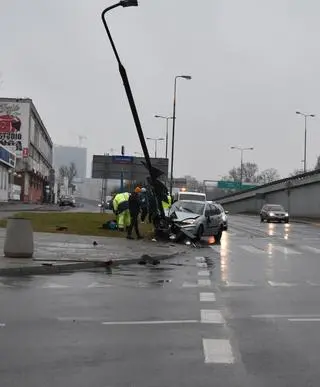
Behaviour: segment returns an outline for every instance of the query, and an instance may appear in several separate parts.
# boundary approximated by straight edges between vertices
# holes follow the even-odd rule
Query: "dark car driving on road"
[[[265,204],[262,208],[260,212],[260,218],[261,222],[267,221],[268,223],[271,222],[283,222],[288,223],[289,221],[289,215],[287,211],[286,212],[282,205],[277,204]]]

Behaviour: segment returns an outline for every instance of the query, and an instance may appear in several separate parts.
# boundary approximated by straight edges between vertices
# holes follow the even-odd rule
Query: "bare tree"
[[[74,188],[73,184],[74,178],[75,178],[77,174],[77,170],[75,164],[76,163],[71,162],[69,166],[61,166],[59,169],[59,174],[62,179],[67,178],[68,189],[69,188]]]
[[[314,170],[315,168],[315,170],[320,169],[320,155],[319,157],[318,155],[317,160]]]
[[[257,177],[257,182],[262,184],[266,184],[280,179],[280,176],[278,172],[275,168],[270,168],[261,172]]]
[[[290,173],[289,177],[293,177],[299,175],[299,174],[303,174],[304,172],[304,170],[300,169],[296,169],[291,173]]]
[[[242,181],[245,182],[256,182],[259,169],[257,164],[253,162],[247,162],[242,164]],[[232,180],[236,181],[240,181],[241,179],[241,167],[234,167],[229,171],[229,175]]]

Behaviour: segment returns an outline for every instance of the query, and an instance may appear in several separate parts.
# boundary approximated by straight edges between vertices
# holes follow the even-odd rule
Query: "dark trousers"
[[[139,236],[140,238],[140,234],[138,226],[138,215],[140,214],[130,214],[131,219],[130,226],[128,228],[128,236],[132,236],[131,235],[134,227],[135,232],[138,238]]]
[[[141,221],[144,222],[146,218],[148,213],[148,209],[146,208],[142,208],[141,213]]]

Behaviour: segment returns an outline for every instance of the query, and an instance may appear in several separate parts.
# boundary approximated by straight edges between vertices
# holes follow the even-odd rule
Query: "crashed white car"
[[[173,204],[169,210],[165,210],[166,217],[167,215],[176,227],[176,233],[180,232],[191,236],[195,239],[200,240],[204,236],[214,236],[216,242],[220,242],[224,228],[223,215],[219,207],[211,202],[205,201],[183,200],[179,200]]]

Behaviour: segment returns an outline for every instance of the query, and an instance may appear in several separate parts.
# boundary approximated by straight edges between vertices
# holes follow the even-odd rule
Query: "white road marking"
[[[241,245],[240,247],[244,250],[250,253],[257,254],[266,254],[266,251],[263,250],[258,248],[251,245]]]
[[[232,282],[226,281],[224,286],[229,287],[253,287],[256,285],[254,284],[244,283],[236,282]]]
[[[216,301],[216,298],[214,293],[212,292],[205,293],[203,292],[204,293],[200,293],[200,301],[203,302],[212,302]]]
[[[199,321],[197,320],[173,320],[153,321],[149,321],[145,320],[147,321],[124,321],[104,322],[100,323],[103,325],[153,325],[172,324],[192,324],[199,323]]]
[[[301,255],[302,253],[295,250],[291,249],[287,247],[273,245],[273,249],[282,253],[286,255]]]
[[[41,286],[41,288],[51,288],[49,289],[57,288],[55,289],[69,288],[69,286],[65,285],[58,284],[54,283],[51,283]]]
[[[320,318],[289,318],[288,321],[293,322],[320,322]]]
[[[313,246],[308,246],[304,245],[306,246],[300,246],[304,249],[316,254],[320,254],[320,250],[319,248],[311,247]]]
[[[269,285],[273,287],[293,287],[298,285],[297,283],[293,283],[281,282],[268,281]]]
[[[213,363],[232,364],[235,360],[233,355],[231,346],[229,340],[217,339],[203,339],[203,349],[204,353],[205,363],[210,364],[208,363]]]
[[[194,288],[198,287],[198,284],[197,283],[185,282],[182,284],[183,289],[184,288]]]
[[[224,324],[225,322],[225,321],[220,311],[218,310],[201,310],[201,322],[203,323],[220,324]]]
[[[259,315],[251,315],[252,318],[271,319],[276,319],[287,318],[285,319],[294,318],[299,318],[297,319],[306,318],[319,318],[320,320],[320,315],[297,315],[289,314],[285,315],[277,314],[263,314]]]
[[[4,323],[0,323],[0,328],[2,328],[6,326],[6,324]]]
[[[111,287],[113,286],[109,284],[97,283],[99,282],[95,282],[91,283],[89,286],[88,284],[88,288],[104,288]]]
[[[207,279],[199,279],[198,282],[198,286],[201,287],[210,287],[211,285],[211,281]]]
[[[210,272],[206,270],[203,270],[198,272],[198,276],[207,277],[208,277],[210,276]]]
[[[199,262],[205,262],[205,257],[195,257],[195,259]]]
[[[202,268],[207,268],[208,267],[207,263],[203,262],[204,263],[200,262],[198,262],[196,263],[197,267]]]

